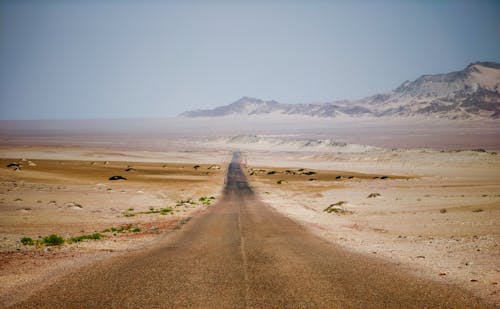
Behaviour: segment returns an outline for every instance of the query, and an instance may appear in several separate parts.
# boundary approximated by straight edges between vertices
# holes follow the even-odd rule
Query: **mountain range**
[[[188,111],[181,114],[180,117],[215,117],[276,114],[281,115],[300,115],[318,117],[360,117],[364,116],[379,117],[399,117],[428,116],[451,119],[470,119],[485,118],[500,119],[500,64],[493,62],[477,62],[469,65],[464,70],[444,74],[424,75],[413,81],[406,81],[391,92],[375,95],[357,100],[349,100],[321,103],[307,103],[293,104],[281,103],[273,100],[267,101],[250,97],[244,97],[228,105],[218,107],[211,109]]]

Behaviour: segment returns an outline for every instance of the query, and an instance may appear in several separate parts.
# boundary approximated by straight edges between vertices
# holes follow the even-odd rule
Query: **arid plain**
[[[315,139],[306,134],[214,135],[192,134],[188,136],[171,135],[163,139],[156,136],[132,136],[123,144],[124,138],[111,133],[107,135],[35,134],[25,133],[3,135],[0,151],[0,227],[1,239],[0,298],[3,306],[16,303],[68,273],[97,261],[152,245],[160,238],[174,233],[193,217],[216,204],[224,184],[225,171],[233,150],[241,150],[249,182],[265,202],[315,234],[336,246],[389,261],[403,270],[428,279],[460,286],[492,304],[500,304],[498,289],[500,248],[500,158],[494,145],[486,149],[475,149],[478,141],[471,138],[474,143],[442,148],[397,148],[397,139],[388,147]],[[62,245],[50,246],[43,239],[53,233],[66,240]],[[30,237],[34,245],[20,243],[23,237]],[[123,176],[126,180],[108,180],[113,176]],[[433,134],[433,142],[439,139]]]

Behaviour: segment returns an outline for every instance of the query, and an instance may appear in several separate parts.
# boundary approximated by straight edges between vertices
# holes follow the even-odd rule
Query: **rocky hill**
[[[414,81],[406,81],[390,93],[379,94],[359,100],[330,102],[326,103],[288,104],[274,101],[266,101],[249,97],[244,97],[228,105],[206,110],[187,111],[179,116],[183,117],[219,117],[235,115],[263,115],[267,114],[290,115],[300,115],[318,117],[333,117],[344,116],[353,117],[368,116],[377,117],[400,116],[404,117],[421,116],[428,116],[451,119],[500,118],[500,64],[492,62],[477,62],[469,65],[463,70],[446,74],[424,75]]]

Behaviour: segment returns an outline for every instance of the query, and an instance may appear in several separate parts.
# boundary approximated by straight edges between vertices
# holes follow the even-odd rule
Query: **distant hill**
[[[244,97],[228,105],[211,109],[182,112],[181,117],[221,117],[239,115],[264,115],[268,114],[287,115],[300,115],[318,117],[358,117],[362,116],[391,117],[430,116],[449,119],[500,118],[500,64],[492,62],[477,62],[469,65],[463,70],[446,74],[424,75],[413,81],[406,81],[391,92],[372,96],[358,100],[348,100],[324,103],[287,104],[274,101],[266,101],[250,97]]]

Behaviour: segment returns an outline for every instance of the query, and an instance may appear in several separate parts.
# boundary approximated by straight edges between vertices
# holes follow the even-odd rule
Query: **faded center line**
[[[246,252],[245,247],[245,239],[243,234],[242,223],[242,216],[241,203],[238,203],[238,224],[240,239],[240,247],[243,263],[243,268],[245,284],[245,307],[249,309],[249,283],[248,268],[248,264]]]

